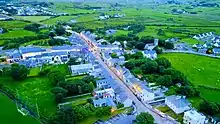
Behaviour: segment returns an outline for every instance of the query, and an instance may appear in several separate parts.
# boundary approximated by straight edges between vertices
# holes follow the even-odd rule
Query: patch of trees
[[[42,25],[35,23],[34,24],[30,24],[25,26],[24,29],[25,30],[27,30],[35,32],[39,32],[40,30],[40,28],[38,28]]]
[[[9,67],[5,67],[2,69],[1,76],[10,76],[15,80],[17,81],[26,79],[28,74],[30,73],[28,72],[30,72],[28,68],[23,65],[15,64],[13,64]]]
[[[55,33],[60,36],[65,34],[65,28],[62,27],[62,26],[58,26],[60,27],[55,28]]]
[[[131,26],[127,29],[130,31],[132,31],[132,34],[136,34],[145,30],[145,26],[141,24],[132,24],[134,25],[129,25]]]
[[[200,105],[199,108],[200,111],[208,115],[212,115],[210,116],[215,115],[219,113],[220,113],[220,103],[218,102],[214,102],[206,100],[203,100]]]
[[[70,96],[74,96],[83,94],[87,93],[91,93],[96,86],[96,81],[94,77],[92,76],[86,76],[83,78],[79,80],[75,80],[71,81],[71,80],[69,81],[65,79],[65,75],[62,73],[58,71],[52,71],[45,69],[47,70],[43,70],[38,74],[41,76],[47,76],[54,87],[51,92],[53,92],[55,95],[55,100],[58,104],[59,103],[63,102],[64,98]]]
[[[158,46],[162,47],[166,49],[174,49],[174,43],[168,42],[167,42],[164,40],[159,40],[158,45]]]
[[[133,58],[126,62],[124,66],[130,70],[135,76],[140,75],[141,75],[143,80],[146,80],[150,82],[154,82],[160,85],[168,87],[174,86],[178,84],[181,84],[181,87],[176,91],[179,95],[180,94],[190,97],[188,96],[198,96],[199,94],[199,92],[192,86],[191,86],[189,82],[183,73],[171,67],[171,63],[165,58],[158,58],[155,60],[148,59],[144,58],[134,59]]]
[[[53,39],[53,38],[49,40],[48,43],[50,46],[60,46],[66,43],[65,42],[65,41],[61,39]]]
[[[145,112],[141,112],[140,114],[136,116],[136,121],[135,119],[134,124],[154,124],[154,118],[153,118],[151,114],[150,116],[150,114]]]

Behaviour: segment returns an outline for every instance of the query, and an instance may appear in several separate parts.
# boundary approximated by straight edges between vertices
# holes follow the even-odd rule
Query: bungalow
[[[157,58],[157,54],[155,50],[146,50],[142,52],[144,56],[145,57],[151,59],[152,59],[152,60]]]
[[[76,75],[88,74],[92,72],[94,69],[94,68],[92,64],[82,64],[80,65],[72,65],[71,67],[71,71],[73,76]]]
[[[220,54],[220,48],[213,48],[213,53],[216,54]]]
[[[113,100],[114,99],[108,98],[103,98],[101,99],[93,100],[93,103],[95,107],[101,107],[110,106],[115,108],[116,106],[116,105]]]
[[[182,96],[178,96],[172,95],[173,96],[169,96],[165,98],[165,104],[177,114],[180,114],[188,110],[190,110],[190,103],[185,99],[186,98]]]
[[[199,113],[195,110],[190,110],[186,112],[184,112],[183,123],[186,124],[205,124],[206,120],[206,116],[202,115],[204,114]]]

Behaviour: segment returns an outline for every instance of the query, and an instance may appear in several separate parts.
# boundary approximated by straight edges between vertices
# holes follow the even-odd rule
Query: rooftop
[[[174,95],[166,97],[167,100],[173,104],[178,108],[180,108],[185,107],[190,105],[190,102],[189,104],[188,100],[181,96],[177,96]]]

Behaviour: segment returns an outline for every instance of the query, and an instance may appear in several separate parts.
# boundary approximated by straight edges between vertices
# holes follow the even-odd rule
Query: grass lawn
[[[187,38],[180,40],[184,42],[185,42],[189,44],[204,44],[204,42],[191,38]]]
[[[168,106],[158,106],[160,107],[155,107],[162,112],[167,114],[173,118],[178,120],[180,122],[184,121],[183,120],[183,115],[181,114],[178,115],[173,112]]]
[[[31,68],[30,70],[30,74],[27,76],[31,77],[34,76],[38,76],[38,74],[40,71],[40,67],[35,67],[37,68]]]
[[[69,69],[67,64],[63,64],[61,65],[44,65],[42,69],[43,70],[47,69],[51,71],[58,71],[64,74],[65,75],[69,75],[70,74]]]
[[[15,18],[16,18],[28,21],[35,22],[39,22],[50,18],[50,16],[15,16]]]
[[[34,32],[29,31],[25,30],[13,30],[15,31],[10,31],[6,33],[2,34],[0,34],[0,39],[6,38],[5,39],[15,38],[27,36],[36,36],[36,33]]]
[[[12,79],[8,77],[1,77],[0,80],[0,84],[4,84],[8,86],[11,90],[18,93],[18,97],[27,104],[29,104],[35,107],[37,102],[39,108],[40,114],[44,115],[45,116],[51,116],[55,114],[56,110],[56,104],[54,100],[54,94],[52,93],[51,92],[52,87],[50,82],[48,78],[46,77],[30,77],[22,81],[15,81]],[[33,107],[33,111],[36,111],[36,109],[37,108]]]
[[[39,124],[39,122],[33,118],[29,116],[24,116],[20,113],[17,110],[16,106],[13,101],[9,99],[9,98],[2,94],[0,94],[0,99],[1,103],[0,110],[1,111],[0,114],[0,123],[3,124],[16,124],[14,123],[19,124]]]
[[[7,29],[11,29],[22,28],[22,29],[27,25],[31,23],[17,20],[12,20],[14,21],[0,21],[0,27],[3,27]]]
[[[75,101],[73,102],[82,101],[86,101],[88,99],[92,97],[92,95],[90,94],[82,96],[71,98],[64,99],[66,100],[63,102],[72,102]]]

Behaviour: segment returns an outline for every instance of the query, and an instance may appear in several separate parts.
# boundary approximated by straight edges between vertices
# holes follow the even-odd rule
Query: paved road
[[[155,120],[155,123],[160,124],[176,124],[177,122],[160,116],[160,115],[152,111],[150,107],[152,106],[148,106],[139,101],[135,95],[133,93],[125,84],[125,83],[120,80],[108,67],[102,60],[99,54],[94,51],[92,52],[94,56],[96,56],[97,59],[99,63],[100,64],[104,67],[113,79],[123,88],[128,95],[130,99],[134,102],[137,109],[137,111],[138,113],[143,112],[147,112],[153,116]],[[80,35],[82,38],[83,39],[87,38],[86,39],[85,41],[89,39],[88,38],[84,36]]]

